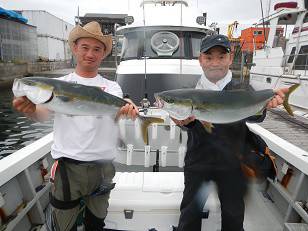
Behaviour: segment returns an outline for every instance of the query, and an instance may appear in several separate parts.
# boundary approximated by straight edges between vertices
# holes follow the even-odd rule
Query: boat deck
[[[260,125],[271,132],[283,139],[308,152],[308,117],[307,119],[300,116],[295,116],[293,117],[289,115],[284,111],[280,109],[276,109],[267,112],[266,118]]]
[[[260,189],[260,185],[255,184],[251,184],[247,195],[245,199],[245,210],[244,229],[248,231],[283,231],[283,221],[272,201],[265,197]],[[221,220],[220,216],[221,216],[220,210],[219,201],[217,197],[217,193],[213,190],[208,199],[206,206],[210,211],[209,218],[207,219],[203,219],[202,227],[202,231],[210,230],[215,231],[220,230],[221,226],[220,224]]]
[[[279,211],[272,198],[262,190],[263,185],[251,184],[250,189],[245,201],[245,215],[244,226],[245,230],[254,231],[280,231],[284,230],[284,223],[286,222],[283,217],[283,212]],[[305,152],[308,152],[308,119],[301,116],[295,116],[293,117],[287,114],[285,110],[281,109],[272,109],[267,112],[267,117],[262,123],[258,124],[263,128],[301,149]],[[209,230],[220,230],[220,214],[219,201],[215,191],[210,194],[207,202],[210,213],[209,219],[203,221],[202,231]]]

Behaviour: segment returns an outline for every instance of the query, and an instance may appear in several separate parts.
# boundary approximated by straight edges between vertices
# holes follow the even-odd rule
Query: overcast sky
[[[130,10],[139,5],[140,0],[0,0],[0,6],[6,9],[19,10],[44,10],[70,23],[74,24],[74,18],[77,14],[78,5],[80,10],[80,16],[82,16],[86,13],[127,13],[130,6]],[[187,0],[191,5],[198,6],[202,11],[207,12],[208,19],[207,20],[209,26],[213,21],[220,24],[229,24],[236,20],[240,23],[240,28],[249,26],[258,21],[261,17],[261,13],[260,0]],[[264,9],[266,13],[270,0],[262,0]],[[278,0],[271,0],[274,2]],[[286,0],[279,0],[284,1]]]

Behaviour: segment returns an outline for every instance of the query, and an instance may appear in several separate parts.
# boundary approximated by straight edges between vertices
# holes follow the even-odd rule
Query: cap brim
[[[209,46],[204,48],[200,50],[201,53],[205,53],[211,49],[212,48],[218,46],[223,48],[228,52],[226,53],[230,53],[230,47],[220,44],[214,44],[216,45]]]

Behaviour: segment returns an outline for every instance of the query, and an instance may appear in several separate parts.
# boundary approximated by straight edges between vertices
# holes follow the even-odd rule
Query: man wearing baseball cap
[[[51,203],[53,207],[51,215],[51,225],[49,228],[53,231],[77,231],[76,221],[77,217],[80,212],[80,200],[83,199],[85,203],[85,213],[84,223],[86,231],[99,231],[103,230],[104,225],[104,220],[107,214],[108,202],[110,191],[113,187],[112,180],[115,174],[113,162],[117,150],[118,130],[115,119],[110,116],[71,116],[59,113],[55,113],[54,118],[54,142],[51,149],[51,156],[56,160],[51,169],[51,180],[53,183],[51,193]],[[101,63],[104,59],[112,50],[112,40],[111,35],[104,35],[98,22],[92,21],[82,27],[78,25],[70,32],[68,42],[77,62],[76,68],[74,72],[59,78],[60,80],[91,86],[96,86],[109,93],[120,97],[124,97],[122,91],[119,85],[115,82],[108,80],[97,72]],[[25,97],[20,97],[13,100],[13,106],[28,117],[37,120],[43,120],[51,113],[46,109],[34,104]],[[119,111],[115,117],[123,116],[134,119],[138,113],[137,108],[131,104],[126,104]]]
[[[226,84],[230,82],[232,78],[232,74],[229,68],[232,63],[233,59],[231,52],[231,46],[230,42],[226,36],[222,35],[214,35],[203,38],[201,42],[199,61],[204,73],[202,75],[198,83],[196,88],[204,89],[217,90],[222,90],[226,85]]]
[[[221,47],[225,48],[228,53],[231,52],[231,45],[229,40],[226,36],[218,34],[213,35],[204,37],[201,41],[200,52],[203,53],[207,52],[209,50],[213,47],[217,46],[221,46]]]
[[[210,125],[205,121],[200,121],[191,116],[184,120],[179,120],[173,119],[177,125],[186,127],[188,135],[187,148],[184,171],[185,181],[185,185],[182,202],[180,207],[181,213],[177,231],[196,231],[201,230],[202,211],[207,198],[207,183],[210,181],[215,181],[221,206],[221,231],[243,231],[244,211],[245,207],[244,202],[244,196],[247,188],[246,179],[242,171],[240,161],[237,156],[245,148],[245,140],[247,129],[246,122],[261,122],[265,117],[265,110],[262,116],[255,116],[236,122],[228,124],[212,124],[212,132],[210,133],[204,129],[204,125]],[[232,72],[228,69],[232,63],[231,43],[225,35],[212,35],[206,37],[201,40],[199,61],[202,68],[203,72],[197,84],[196,88],[216,91],[223,91],[239,88],[238,84],[232,79]],[[277,90],[274,99],[269,102],[267,108],[275,107],[283,102],[284,95],[289,88]]]

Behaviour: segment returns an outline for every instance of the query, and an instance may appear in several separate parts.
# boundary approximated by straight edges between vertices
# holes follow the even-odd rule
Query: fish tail
[[[212,123],[203,121],[203,123],[202,121],[203,126],[208,133],[211,134],[212,132],[213,127],[214,129],[214,125]]]
[[[147,130],[150,125],[154,123],[164,123],[164,119],[163,119],[156,117],[149,117],[141,116],[139,117],[141,121],[141,132],[143,140],[145,144],[148,144],[148,130]]]
[[[26,95],[25,91],[20,87],[20,79],[16,78],[15,78],[13,83],[12,90],[13,93],[15,97],[19,97],[24,96]]]
[[[283,104],[284,107],[288,113],[292,116],[294,115],[292,110],[290,106],[288,101],[289,99],[290,94],[298,88],[300,84],[296,84],[292,85],[290,88],[289,86],[289,91],[285,94],[285,98]]]

